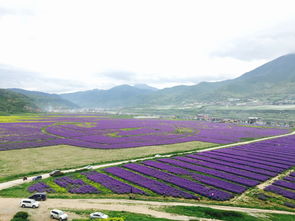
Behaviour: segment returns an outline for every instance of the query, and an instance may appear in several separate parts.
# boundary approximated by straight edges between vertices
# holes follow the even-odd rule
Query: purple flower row
[[[85,185],[85,182],[79,179],[74,179],[68,176],[63,176],[65,177],[62,177],[54,179],[54,182],[60,186],[66,188],[71,185],[77,185],[82,186],[80,185]]]
[[[218,170],[208,168],[182,161],[181,161],[174,159],[168,159],[163,158],[165,159],[159,159],[159,161],[166,163],[168,163],[172,165],[185,168],[190,170],[207,174],[224,179],[240,184],[251,187],[254,186],[258,185],[259,183],[258,181],[247,178],[242,177],[229,173]]]
[[[92,193],[97,193],[101,192],[99,191],[94,187],[90,185],[88,185],[82,180],[78,179],[74,179],[68,176],[63,176],[65,177],[62,177],[54,179],[54,182],[58,185],[64,188],[68,189],[68,192],[73,193],[81,194]]]
[[[187,175],[194,179],[203,183],[209,185],[226,190],[230,192],[237,193],[241,193],[245,191],[246,187],[236,184],[222,180],[212,177],[201,175],[182,168],[176,167],[170,165],[155,161],[144,161],[143,164],[154,167],[158,169],[166,170],[166,171],[179,175]]]
[[[295,182],[295,177],[293,176],[287,176],[282,179],[289,181],[294,182]]]
[[[222,191],[217,189],[207,187],[203,185],[184,178],[183,178],[167,173],[151,168],[138,164],[126,164],[123,166],[127,168],[141,173],[164,181],[178,186],[185,189],[193,192],[207,197],[216,200],[220,200],[222,201],[227,200],[233,197],[233,195],[227,192]]]
[[[286,161],[283,158],[279,159],[274,159],[264,156],[263,154],[259,155],[242,151],[232,148],[226,148],[221,150],[223,151],[221,152],[226,152],[231,154],[234,155],[242,156],[248,158],[259,160],[262,162],[264,161],[267,162],[279,164],[283,166],[292,167],[293,164],[294,166],[294,163]],[[219,151],[221,151],[220,149]]]
[[[290,199],[294,199],[295,201],[295,192],[290,191],[282,188],[275,185],[272,185],[268,186],[263,190],[275,193],[283,196]]]
[[[288,162],[294,163],[295,161],[294,159],[295,155],[293,155],[290,153],[283,153],[282,150],[278,151],[278,149],[275,151],[276,152],[267,150],[267,147],[261,148],[257,148],[257,144],[255,147],[255,144],[251,144],[251,146],[249,145],[239,146],[232,149],[236,150],[235,149],[242,151],[247,152],[254,155],[261,156],[265,156],[271,159],[277,159],[281,160],[283,158]]]
[[[88,172],[82,173],[82,175],[85,175],[88,179],[92,181],[100,184],[104,186],[114,192],[120,194],[132,193],[141,194],[146,194],[145,192],[128,184],[124,183],[109,176],[102,173],[99,173],[95,171],[92,171]]]
[[[231,153],[230,151],[223,151],[226,149],[217,149],[219,150],[210,151],[210,155],[212,152],[212,154],[220,156],[227,157],[228,159],[232,159],[239,160],[248,161],[250,163],[257,163],[262,164],[267,166],[276,167],[282,171],[289,168],[288,166],[283,165],[276,163],[269,162],[257,159],[250,158],[248,157],[242,156],[238,154]]]
[[[81,194],[93,194],[95,193],[96,194],[101,192],[94,187],[90,185],[80,185],[82,186],[77,186],[73,187],[70,189],[69,190],[70,193]]]
[[[30,192],[47,192],[52,193],[50,192],[55,192],[51,187],[43,182],[39,182],[34,184],[30,186],[29,186],[27,190]]]
[[[173,187],[166,185],[166,184],[143,176],[118,167],[112,167],[104,169],[104,170],[109,173],[119,177],[123,179],[138,185],[148,189],[158,194],[165,196],[169,196],[193,199],[197,198],[197,197],[193,195],[177,189]]]
[[[274,182],[273,185],[279,186],[290,189],[295,190],[295,183],[282,180],[278,180]]]
[[[219,170],[234,174],[252,179],[254,179],[260,181],[264,181],[270,178],[270,176],[263,175],[243,170],[237,169],[227,166],[223,166],[219,164],[201,161],[188,157],[175,157],[175,159],[180,160],[194,164],[195,164],[218,170]],[[192,156],[194,156],[193,154]]]
[[[283,169],[271,166],[268,166],[260,163],[250,162],[249,161],[245,159],[243,160],[235,159],[231,157],[225,156],[221,154],[219,154],[214,151],[210,151],[206,152],[202,152],[197,154],[199,155],[208,157],[218,160],[222,162],[227,162],[234,163],[240,165],[245,165],[250,166],[255,168],[259,168],[265,170],[271,171],[274,172],[279,173],[283,171]]]
[[[236,164],[238,163],[227,162],[222,160],[216,159],[212,159],[211,157],[207,157],[200,154],[197,154],[193,155],[188,155],[186,156],[191,157],[195,159],[207,162],[219,164],[225,166],[227,166],[239,169],[245,170],[256,173],[270,176],[274,176],[278,174],[277,173],[262,169],[258,168],[254,168],[250,166],[246,165]]]

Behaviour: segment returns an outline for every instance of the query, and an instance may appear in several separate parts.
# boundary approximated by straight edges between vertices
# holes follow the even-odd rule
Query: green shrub
[[[12,221],[27,221],[27,219],[25,219],[17,217],[18,218],[14,218],[10,220]]]
[[[27,212],[21,211],[17,212],[14,216],[12,220],[11,218],[11,221],[28,221],[28,216],[29,216]]]
[[[221,218],[219,219],[226,217],[233,217],[242,218],[243,216],[242,214],[234,211],[221,211],[215,210],[208,208],[206,212],[205,212],[208,216],[217,218]]]

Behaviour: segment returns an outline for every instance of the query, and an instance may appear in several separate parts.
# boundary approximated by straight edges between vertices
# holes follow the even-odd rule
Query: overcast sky
[[[162,88],[182,84],[196,84],[202,81],[215,81],[233,78],[253,69],[262,64],[282,55],[295,52],[295,0],[276,0],[208,0],[204,1],[192,0],[11,0],[0,0],[0,88],[17,87],[48,92],[69,92],[96,88],[107,89],[120,84],[131,84],[144,83],[155,87]]]

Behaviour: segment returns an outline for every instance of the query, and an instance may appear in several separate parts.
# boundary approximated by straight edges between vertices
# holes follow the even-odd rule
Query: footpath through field
[[[143,201],[135,200],[113,199],[49,199],[40,203],[40,208],[36,209],[22,208],[19,205],[20,199],[16,198],[0,198],[0,221],[9,221],[17,211],[25,211],[29,212],[31,221],[47,221],[52,220],[49,216],[49,210],[55,208],[62,209],[77,209],[81,210],[92,209],[100,211],[101,210],[124,211],[149,215],[159,218],[164,218],[174,220],[180,220],[187,221],[192,219],[196,220],[196,217],[192,217],[167,213],[160,210],[161,207],[168,206],[195,206],[232,211],[245,212],[253,215],[266,214],[264,213],[286,214],[295,215],[295,212],[282,211],[278,210],[271,210],[248,208],[212,205],[196,204],[187,203],[165,202]],[[70,218],[78,218],[77,214],[69,213]],[[204,221],[209,219],[199,219]]]
[[[255,140],[241,142],[229,144],[203,149],[202,150],[186,151],[177,154],[173,154],[174,157],[176,155],[191,154],[189,153],[203,152],[218,149],[223,148],[240,145],[258,142],[260,141],[272,139],[293,135],[295,134],[295,130],[293,132],[286,134],[269,137],[257,139]],[[100,164],[92,167],[94,169],[102,168],[106,167],[115,166],[132,162],[140,161],[145,160],[149,160],[159,158],[171,157],[172,155],[171,154],[167,154],[165,155],[156,155],[152,157],[139,158],[130,160],[126,160],[117,162],[104,164]],[[24,181],[21,179],[18,179],[14,180],[1,183],[0,184],[0,190],[6,189],[15,186],[22,184]],[[65,173],[75,172],[75,171],[83,169],[83,166],[82,168],[78,168],[66,170],[61,171]],[[49,177],[49,173],[45,173],[47,174],[40,174],[41,177],[42,175],[42,179],[47,178]],[[28,177],[28,178],[25,182],[31,182],[33,177]]]

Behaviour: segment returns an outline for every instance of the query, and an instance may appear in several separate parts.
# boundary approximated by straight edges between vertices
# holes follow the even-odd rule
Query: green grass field
[[[250,215],[246,213],[241,212],[231,211],[220,210],[209,208],[204,207],[174,206],[170,206],[172,207],[167,207],[163,208],[163,211],[176,214],[196,217],[201,218],[215,219],[229,221],[290,221],[295,220],[295,216],[291,215],[279,214],[258,214],[259,216]]]
[[[71,168],[82,166],[89,164],[100,164],[106,162],[118,161],[137,158],[159,154],[179,152],[207,148],[216,145],[216,144],[195,141],[191,142],[167,145],[139,147],[135,148],[111,149],[95,149],[85,148],[63,145],[45,147],[22,149],[18,150],[2,151],[0,155],[0,182],[26,174],[31,174],[34,172],[48,171],[56,169]]]
[[[111,218],[118,218],[113,220],[124,221],[174,221],[170,219],[159,218],[151,217],[150,215],[146,215],[137,213],[134,213],[122,211],[104,211],[100,211],[106,214]],[[69,210],[67,211],[72,212],[85,217],[85,218],[77,219],[73,219],[73,221],[90,221],[91,219],[86,218],[87,216],[88,218],[89,214],[95,212],[94,210]],[[102,219],[96,219],[99,220],[104,220]]]

